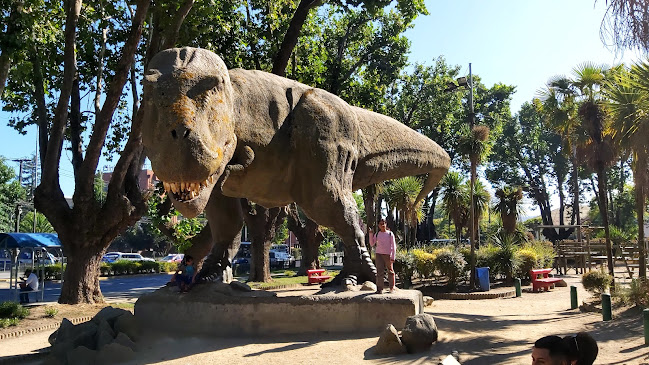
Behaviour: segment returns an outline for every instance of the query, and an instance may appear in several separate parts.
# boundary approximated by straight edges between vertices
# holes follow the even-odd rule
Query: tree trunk
[[[243,199],[242,201],[244,220],[249,229],[251,241],[251,263],[249,281],[253,281],[266,282],[271,280],[269,258],[269,251],[275,232],[277,224],[284,218],[286,211],[284,208],[275,208],[267,209],[257,204],[253,207],[251,203]]]
[[[608,215],[606,187],[606,171],[601,167],[597,173],[598,176],[599,202],[600,213],[605,231],[605,237],[607,257],[608,270],[609,274],[613,279],[611,286],[612,291],[615,283],[614,276],[614,263],[612,251],[612,247],[610,239],[609,220]]]
[[[87,303],[91,304],[104,302],[103,296],[101,292],[99,282],[101,259],[108,246],[109,242],[94,242],[90,244],[84,241],[76,241],[64,240],[64,252],[68,259],[64,276],[64,282],[61,289],[61,294],[59,298],[59,303],[64,304],[72,304]]]
[[[297,205],[294,203],[288,206],[287,222],[288,228],[296,237],[300,243],[302,254],[301,264],[297,275],[306,275],[306,271],[312,269],[320,268],[318,256],[318,249],[324,238],[318,224],[307,217],[304,222],[300,219]]]
[[[638,226],[638,237],[637,241],[639,258],[639,278],[646,278],[646,262],[645,243],[644,220],[645,201],[646,197],[645,190],[646,182],[646,174],[645,174],[647,163],[647,158],[646,153],[642,152],[638,154],[636,165],[636,173],[634,174],[635,184],[636,211]]]

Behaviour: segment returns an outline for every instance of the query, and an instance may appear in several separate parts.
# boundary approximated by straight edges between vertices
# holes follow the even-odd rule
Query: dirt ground
[[[567,335],[586,330],[597,340],[600,349],[596,364],[649,364],[649,346],[644,346],[642,313],[636,309],[617,310],[612,321],[603,322],[601,314],[570,310],[569,287],[558,287],[549,292],[541,293],[524,292],[521,298],[478,300],[438,300],[424,310],[435,317],[440,336],[439,340],[428,352],[392,357],[379,357],[373,352],[379,333],[327,334],[313,334],[306,336],[275,336],[271,338],[225,338],[165,337],[152,333],[138,343],[138,358],[133,364],[317,364],[321,363],[356,364],[363,362],[370,364],[400,363],[405,364],[435,364],[453,351],[458,351],[462,364],[529,364],[532,344],[537,339],[548,334]],[[8,356],[33,352],[48,346],[47,338],[52,331],[44,331],[13,339],[0,340],[0,364]],[[577,285],[580,302],[590,295],[579,285],[579,275],[565,276],[568,285]],[[296,295],[292,290],[282,290],[279,295]],[[40,363],[33,360],[22,363]]]

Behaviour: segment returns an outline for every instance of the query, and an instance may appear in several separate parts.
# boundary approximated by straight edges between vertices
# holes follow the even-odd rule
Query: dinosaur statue
[[[212,233],[213,246],[200,274],[228,282],[232,279],[230,263],[238,248],[243,223],[239,198],[246,198],[268,208],[284,206],[296,202],[310,219],[333,230],[344,242],[344,266],[336,282],[355,276],[358,281],[375,280],[376,270],[366,249],[353,191],[385,180],[414,175],[427,175],[417,201],[427,196],[447,171],[450,163],[449,155],[433,141],[389,117],[350,105],[331,93],[265,72],[239,69],[228,70],[219,56],[207,50],[187,47],[163,50],[152,59],[144,78],[142,141],[153,168],[177,210],[189,218],[205,211]]]

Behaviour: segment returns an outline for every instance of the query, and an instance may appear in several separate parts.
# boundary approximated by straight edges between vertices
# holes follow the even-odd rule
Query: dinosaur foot
[[[365,247],[357,247],[357,249],[352,257],[345,256],[344,266],[342,271],[330,282],[322,285],[323,287],[355,285],[361,284],[367,281],[376,282],[377,272],[369,254]]]
[[[197,281],[205,283],[208,282],[219,282],[228,283],[233,280],[232,270],[230,266],[223,265],[219,262],[213,263],[206,261],[203,265],[201,270],[197,276]]]

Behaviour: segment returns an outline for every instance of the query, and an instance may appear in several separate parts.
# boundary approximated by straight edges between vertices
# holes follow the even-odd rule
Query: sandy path
[[[533,342],[540,337],[551,334],[566,335],[581,331],[587,331],[595,337],[601,349],[596,364],[649,364],[649,347],[644,345],[641,313],[616,314],[613,321],[602,322],[600,314],[582,313],[577,310],[570,310],[569,288],[556,288],[548,293],[524,293],[521,298],[464,301],[438,300],[431,306],[426,308],[426,312],[435,316],[441,339],[427,352],[396,357],[382,358],[373,354],[373,349],[378,337],[378,333],[336,335],[330,334],[315,334],[307,336],[279,336],[271,338],[164,338],[151,336],[139,343],[138,359],[134,364],[307,364],[331,363],[336,364],[357,364],[361,362],[376,364],[400,363],[409,364],[433,363],[455,350],[459,351],[463,364],[531,364],[530,352]],[[38,333],[21,338],[0,341],[0,354],[6,356],[8,350],[23,349],[23,354],[29,350],[47,346],[47,333]],[[564,277],[569,284],[578,284],[579,276]],[[580,301],[589,295],[578,285]]]

